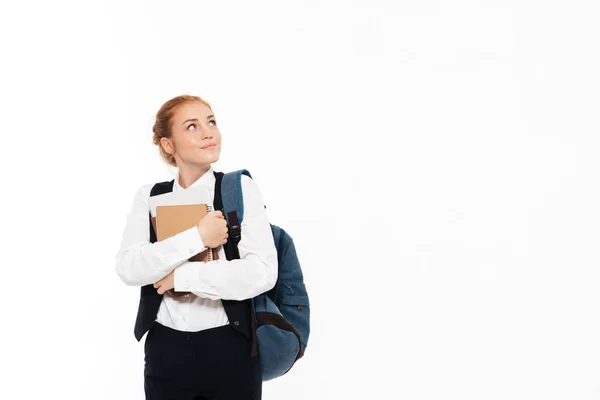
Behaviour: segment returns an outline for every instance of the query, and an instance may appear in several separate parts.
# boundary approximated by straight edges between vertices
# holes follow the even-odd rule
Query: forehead
[[[196,118],[200,120],[205,120],[208,116],[214,114],[209,107],[202,103],[197,101],[192,102],[187,102],[180,105],[175,109],[172,119],[173,123],[178,124],[188,119]]]

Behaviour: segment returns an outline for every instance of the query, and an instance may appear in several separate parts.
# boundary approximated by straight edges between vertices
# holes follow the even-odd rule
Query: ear
[[[175,153],[175,149],[174,144],[170,139],[162,137],[160,141],[160,144],[165,152],[173,156]]]

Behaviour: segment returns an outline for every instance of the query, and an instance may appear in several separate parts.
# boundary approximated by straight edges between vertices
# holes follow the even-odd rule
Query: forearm
[[[184,262],[175,269],[174,278],[175,291],[189,291],[199,296],[212,299],[237,300],[242,300],[254,297],[269,290],[275,285],[277,278],[277,255],[275,251],[262,259],[255,255],[249,255],[243,259],[225,260],[219,260],[207,262]]]
[[[163,241],[154,243],[139,243],[123,245],[117,254],[115,268],[118,275],[125,284],[133,286],[142,286],[154,283],[170,273],[173,269],[192,256],[206,250],[195,226]]]

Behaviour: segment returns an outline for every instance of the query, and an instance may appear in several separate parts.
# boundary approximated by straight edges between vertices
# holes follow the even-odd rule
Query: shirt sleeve
[[[273,235],[264,204],[262,194],[254,180],[246,175],[242,175],[242,187],[244,207],[244,214],[241,226],[241,239],[238,245],[240,259],[230,260],[222,259],[206,262],[193,262],[187,261],[176,267],[174,274],[174,285],[175,291],[189,291],[199,296],[211,299],[242,300],[254,297],[273,288],[277,279],[278,269],[277,250],[273,239]]]
[[[148,201],[153,184],[141,186],[134,197],[132,206],[127,218],[120,246],[116,256],[116,273],[125,284],[133,286],[142,286],[154,283],[166,276],[178,265],[192,256],[206,250],[196,226],[188,229],[162,241],[153,243],[150,242],[150,214]]]

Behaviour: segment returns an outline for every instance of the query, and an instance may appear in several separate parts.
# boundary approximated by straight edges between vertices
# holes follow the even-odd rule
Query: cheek
[[[197,134],[193,131],[189,131],[185,130],[182,136],[183,147],[191,147],[197,145],[199,138]]]

